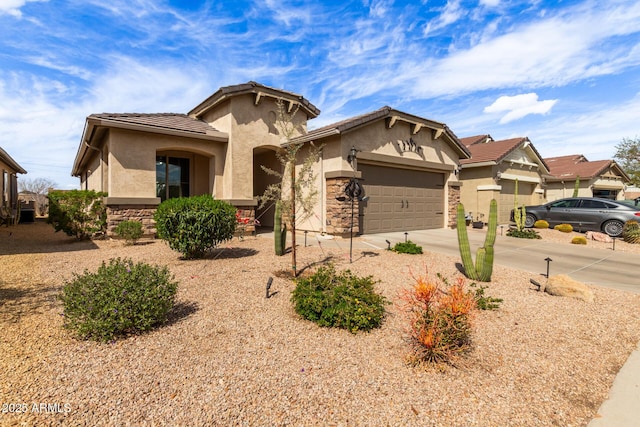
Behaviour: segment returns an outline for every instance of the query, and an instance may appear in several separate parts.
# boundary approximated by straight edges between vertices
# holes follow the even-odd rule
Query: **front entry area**
[[[444,184],[445,178],[443,173],[406,169],[401,169],[376,165],[360,164],[359,169],[362,174],[362,184],[368,199],[360,203],[360,229],[362,234],[441,228],[445,226],[444,204],[445,200]]]

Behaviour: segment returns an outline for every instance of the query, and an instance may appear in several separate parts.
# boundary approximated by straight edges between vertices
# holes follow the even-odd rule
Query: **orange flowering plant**
[[[401,310],[407,314],[408,320],[408,332],[413,351],[409,359],[411,363],[417,364],[423,362],[438,363],[442,362],[449,363],[470,349],[473,318],[477,308],[477,303],[472,292],[466,289],[465,279],[460,276],[452,286],[442,274],[436,274],[435,278],[428,275],[418,276],[411,275],[416,283],[409,289],[403,290],[400,295]]]

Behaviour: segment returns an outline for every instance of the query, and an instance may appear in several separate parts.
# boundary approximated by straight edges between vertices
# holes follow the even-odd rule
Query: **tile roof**
[[[188,132],[206,135],[217,130],[205,122],[189,116],[185,114],[169,113],[154,113],[150,114],[142,113],[103,113],[101,114],[92,114],[87,119],[107,120],[111,122],[116,122],[153,127],[158,128]]]
[[[471,164],[491,161],[500,162],[505,157],[529,139],[525,137],[519,137],[505,140],[493,141],[486,143],[478,143],[467,146],[472,155],[471,159],[467,159],[461,160],[460,164]]]
[[[302,96],[296,93],[267,86],[253,81],[248,81],[250,82],[222,87],[187,113],[193,116],[199,116],[217,104],[230,97],[250,93],[264,93],[273,96],[277,98],[282,97],[297,101],[312,119],[320,115],[320,110],[314,105]]]
[[[469,152],[450,128],[446,124],[406,113],[392,108],[387,105],[377,110],[363,114],[312,130],[295,140],[307,141],[324,137],[331,135],[340,134],[378,120],[389,117],[398,116],[403,120],[418,124],[422,124],[433,129],[441,129],[448,135],[452,142],[464,156],[469,156]]]
[[[588,161],[583,155],[577,154],[564,156],[548,158],[544,159],[549,167],[550,174],[553,178],[558,179],[574,180],[579,176],[582,178],[594,178],[598,176],[615,162],[611,160]]]
[[[481,143],[494,141],[491,135],[487,134],[485,135],[479,135],[461,138],[460,139],[461,143],[467,147],[467,148],[471,145]]]
[[[0,147],[0,160],[1,160],[9,166],[13,168],[17,173],[25,174],[28,172],[22,168],[5,150]]]

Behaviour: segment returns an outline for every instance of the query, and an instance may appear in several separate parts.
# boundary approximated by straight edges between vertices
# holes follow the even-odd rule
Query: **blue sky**
[[[303,0],[207,1],[126,0],[0,0],[0,145],[29,173],[20,179],[49,178],[61,188],[78,188],[79,180],[69,176],[87,115],[105,112],[185,113],[220,87],[252,81],[302,94],[323,112],[308,124],[311,129],[386,106],[445,123],[460,137],[490,133],[496,140],[527,135],[543,157],[582,153],[590,160],[611,159],[620,140],[640,136],[640,3],[636,0],[581,1],[544,0],[414,1],[369,0],[308,2]]]

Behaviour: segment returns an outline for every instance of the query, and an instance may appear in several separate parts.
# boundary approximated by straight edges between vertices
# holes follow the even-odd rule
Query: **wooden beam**
[[[435,129],[433,132],[433,139],[437,139],[441,137],[444,131],[444,129]]]
[[[422,123],[415,123],[417,124],[412,124],[412,134],[414,135],[416,134],[422,129],[423,125]]]
[[[393,116],[387,119],[387,128],[390,129],[393,127],[399,118],[398,116]]]
[[[260,102],[262,97],[264,96],[262,92],[257,92],[256,95],[254,105],[258,105]]]

